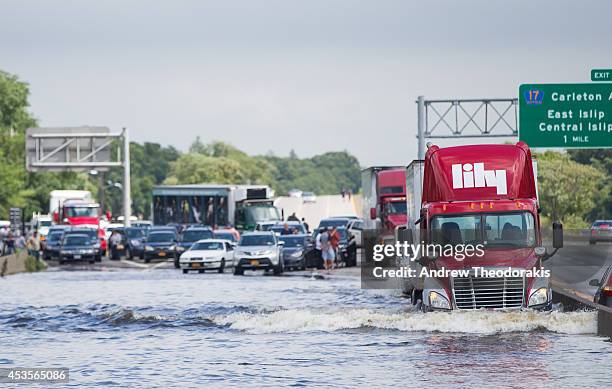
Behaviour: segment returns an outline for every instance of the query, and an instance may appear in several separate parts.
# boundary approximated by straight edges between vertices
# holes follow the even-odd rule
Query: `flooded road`
[[[272,277],[258,275],[238,277],[227,274],[183,274],[173,269],[150,270],[84,271],[53,271],[12,276],[0,280],[0,367],[70,367],[70,383],[48,387],[120,387],[143,388],[158,387],[261,387],[300,386],[328,388],[401,386],[406,387],[442,386],[463,387],[530,387],[606,386],[611,378],[612,343],[596,336],[596,314],[592,312],[511,312],[418,313],[409,308],[406,300],[388,291],[361,290],[358,278],[314,279],[296,276]]]

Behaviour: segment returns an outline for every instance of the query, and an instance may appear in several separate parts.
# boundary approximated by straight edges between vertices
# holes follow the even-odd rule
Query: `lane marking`
[[[140,268],[149,268],[149,266],[144,264],[138,263],[131,260],[124,259],[120,259],[119,263],[120,262],[132,266]]]

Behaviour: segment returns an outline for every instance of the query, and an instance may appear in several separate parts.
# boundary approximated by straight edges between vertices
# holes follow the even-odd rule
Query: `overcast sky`
[[[292,148],[302,157],[344,148],[358,157],[362,165],[405,164],[416,156],[416,97],[421,94],[429,98],[516,97],[520,82],[589,82],[591,68],[612,68],[612,45],[610,25],[612,1],[372,1],[286,1],[52,1],[2,0],[0,15],[0,69],[16,74],[31,85],[31,110],[44,126],[103,125],[113,128],[130,127],[133,140],[171,144],[184,151],[198,134],[204,141],[219,140],[229,142],[249,153],[287,155]]]

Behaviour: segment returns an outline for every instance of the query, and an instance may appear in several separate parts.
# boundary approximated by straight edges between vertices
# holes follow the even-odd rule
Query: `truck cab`
[[[442,276],[409,278],[402,286],[405,292],[411,293],[414,302],[420,299],[425,310],[480,309],[513,309],[528,308],[545,309],[550,307],[552,296],[548,278],[533,270],[542,269],[542,262],[550,256],[542,246],[537,189],[537,167],[526,144],[521,141],[515,145],[479,145],[442,148],[430,146],[423,161],[414,161],[407,169],[408,194],[407,198],[408,218],[413,223],[407,224],[405,232],[397,234],[398,239],[421,244],[422,249],[415,261],[399,258],[402,264],[414,269],[420,274],[422,269],[447,271]],[[562,234],[554,234],[553,246],[557,249],[562,245]],[[470,253],[460,251],[470,246],[479,247],[481,251]],[[453,247],[452,251],[436,250],[437,247]],[[496,276],[498,270],[509,270],[505,275]],[[452,270],[458,271],[454,276],[447,273]]]
[[[375,232],[379,239],[385,241],[391,241],[393,238],[393,232],[399,226],[406,224],[407,220],[406,205],[406,171],[404,167],[392,166],[376,166],[362,170],[363,212],[364,218],[363,229]]]

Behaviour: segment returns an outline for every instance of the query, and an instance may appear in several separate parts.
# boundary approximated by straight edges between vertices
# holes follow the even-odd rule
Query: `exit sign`
[[[591,72],[591,81],[600,82],[612,82],[612,69],[592,69]]]
[[[612,83],[596,84],[524,84],[519,86],[519,139],[527,143],[530,147],[555,148],[612,148]]]

